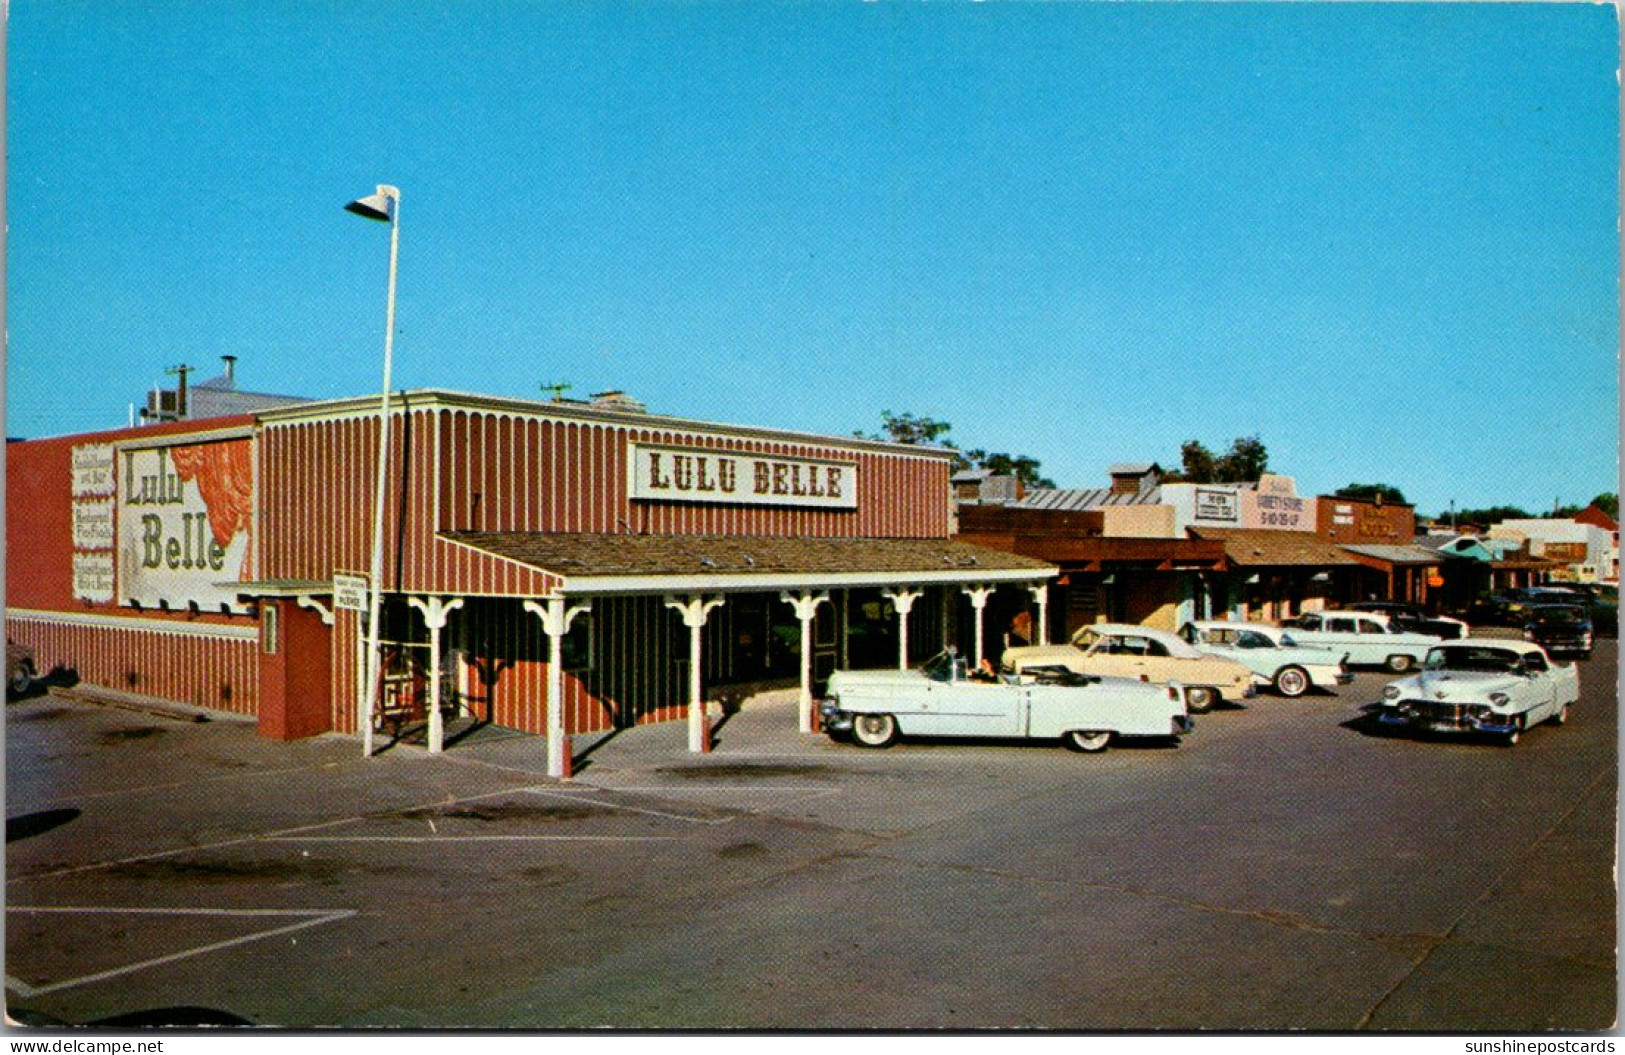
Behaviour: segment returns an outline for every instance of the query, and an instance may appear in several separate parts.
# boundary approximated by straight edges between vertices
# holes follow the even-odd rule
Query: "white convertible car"
[[[1327,689],[1350,683],[1353,676],[1347,669],[1344,654],[1331,649],[1301,646],[1288,630],[1260,623],[1200,620],[1187,625],[1182,634],[1198,651],[1239,662],[1251,670],[1258,684],[1272,686],[1277,693],[1288,698],[1302,697],[1312,687]]]
[[[1062,739],[1069,746],[1088,753],[1104,749],[1115,737],[1178,737],[1193,727],[1178,687],[1166,687],[1122,679],[1083,675],[1061,668],[1036,668],[983,681],[968,676],[964,659],[950,651],[941,653],[915,670],[838,671],[830,677],[827,699],[819,706],[825,732],[837,739],[849,737],[862,747],[888,747],[901,735],[916,735]]]
[[[1507,745],[1515,744],[1524,730],[1546,720],[1562,725],[1579,694],[1578,667],[1554,664],[1538,644],[1509,640],[1468,638],[1431,649],[1420,674],[1388,684],[1376,715],[1380,723],[1390,726],[1404,726],[1441,732],[1479,732],[1499,736]]]

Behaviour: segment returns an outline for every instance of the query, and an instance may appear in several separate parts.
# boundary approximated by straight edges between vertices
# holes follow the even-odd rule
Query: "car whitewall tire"
[[[1307,693],[1311,685],[1311,680],[1306,671],[1297,666],[1287,666],[1278,671],[1273,679],[1275,690],[1283,696],[1290,698],[1300,697]]]
[[[898,734],[896,722],[893,716],[888,714],[859,714],[854,716],[851,734],[854,741],[861,746],[872,748],[886,748],[896,741]]]
[[[1076,750],[1087,753],[1092,753],[1102,751],[1107,747],[1113,735],[1108,731],[1074,731],[1066,732],[1064,739],[1067,745]]]

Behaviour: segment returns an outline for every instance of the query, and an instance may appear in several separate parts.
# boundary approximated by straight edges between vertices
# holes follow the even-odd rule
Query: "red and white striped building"
[[[447,715],[548,735],[550,772],[567,774],[570,735],[686,716],[691,750],[707,749],[706,699],[732,701],[764,683],[800,677],[802,728],[810,729],[811,685],[836,667],[903,665],[954,643],[977,655],[1003,629],[983,623],[989,596],[1043,610],[1050,564],[952,541],[948,451],[661,417],[615,403],[537,402],[418,390],[393,401],[383,551],[383,679],[372,721],[427,721],[430,750],[440,750]],[[365,705],[367,593],[377,467],[378,399],[370,397],[293,406],[233,417],[7,444],[7,638],[33,647],[40,669],[70,668],[86,683],[256,716],[265,735],[283,738],[359,730]]]

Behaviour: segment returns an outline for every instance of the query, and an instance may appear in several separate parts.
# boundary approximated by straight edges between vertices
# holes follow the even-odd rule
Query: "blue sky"
[[[540,398],[542,382],[569,381],[573,395],[623,387],[661,413],[838,434],[877,428],[883,408],[947,419],[960,445],[1029,453],[1063,486],[1102,486],[1111,462],[1176,458],[1190,437],[1218,449],[1254,433],[1307,493],[1380,480],[1400,487],[1422,512],[1504,502],[1540,508],[1618,489],[1618,36],[1612,7],[1580,4],[591,3],[13,0],[8,31],[7,435],[38,436],[118,425],[166,366],[186,361],[209,377],[233,353],[243,388],[329,398],[378,389],[388,231],[340,210],[381,181],[403,188],[396,384]]]

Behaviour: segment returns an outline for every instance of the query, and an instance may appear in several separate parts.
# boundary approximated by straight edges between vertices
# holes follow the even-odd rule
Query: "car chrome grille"
[[[1439,722],[1460,723],[1466,720],[1468,713],[1468,706],[1464,704],[1409,699],[1402,701],[1401,710],[1414,718],[1430,722]]]

